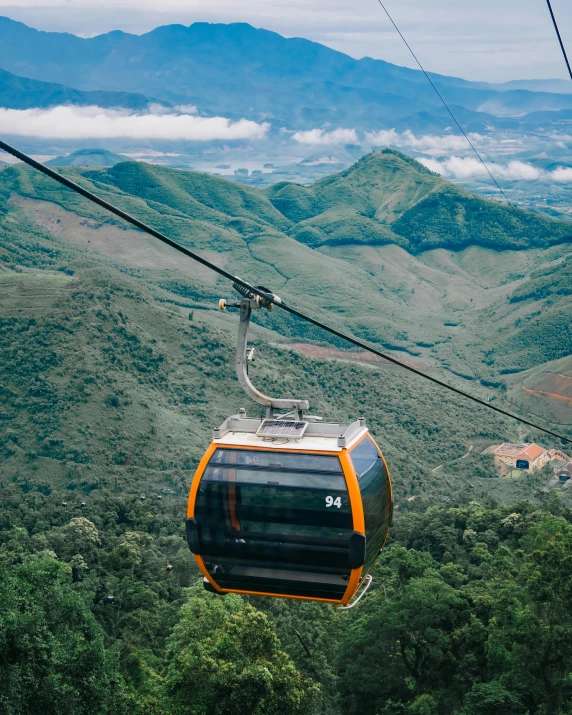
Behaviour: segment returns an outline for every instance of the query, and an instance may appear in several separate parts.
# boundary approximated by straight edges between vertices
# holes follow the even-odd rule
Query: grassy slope
[[[34,234],[22,225],[4,237],[3,266],[16,257],[21,270],[0,272],[1,336],[0,382],[2,389],[0,436],[2,455],[0,479],[20,484],[25,491],[32,484],[78,503],[80,494],[122,491],[129,495],[171,488],[176,509],[183,515],[185,494],[193,469],[209,439],[211,427],[245,403],[232,370],[233,341],[228,332],[212,327],[208,314],[196,312],[191,322],[187,312],[166,301],[143,279],[118,273],[109,262],[37,230]],[[269,391],[308,395],[314,410],[328,417],[346,419],[364,413],[385,450],[392,469],[399,508],[407,508],[409,496],[455,495],[467,500],[475,493],[467,486],[483,472],[479,464],[458,462],[471,443],[518,437],[515,426],[456,399],[446,401],[427,384],[392,369],[313,360],[283,348],[259,344],[261,356],[255,367],[256,381]],[[510,484],[488,479],[481,491],[506,499],[515,498]],[[534,493],[537,483],[519,484],[519,492]],[[73,276],[53,269],[60,263],[76,270]],[[436,473],[431,470],[441,464],[446,465]],[[27,262],[36,268],[22,268]]]
[[[294,303],[305,302],[330,322],[388,349],[408,352],[430,364],[439,364],[464,377],[499,383],[499,374],[524,369],[571,352],[565,328],[570,322],[570,302],[561,286],[554,295],[546,295],[526,278],[550,259],[571,251],[568,243],[550,249],[504,250],[479,247],[482,235],[490,245],[491,226],[505,226],[510,246],[513,224],[517,219],[532,225],[527,237],[531,244],[556,240],[554,232],[548,240],[545,227],[566,233],[569,226],[473,198],[448,184],[408,158],[390,151],[370,155],[347,171],[308,187],[284,184],[266,193],[218,178],[135,163],[122,163],[110,169],[69,170],[74,178],[163,231],[254,282],[268,285]],[[123,230],[102,211],[41,176],[20,167],[6,167],[0,175],[0,210],[26,220],[71,242],[123,260],[126,270],[131,270],[188,301],[211,305],[220,290],[213,275],[204,270],[180,261],[138,232]],[[477,245],[455,251],[438,248],[420,253],[396,245],[407,241],[402,235],[386,245],[371,245],[370,224],[391,237],[393,228],[415,213],[419,222],[422,206],[437,196],[452,192],[472,206],[469,233]],[[347,231],[350,212],[365,225],[363,243],[326,242],[317,249],[297,241],[299,230],[319,233],[332,216]],[[324,334],[276,315],[278,331],[299,340],[324,340]],[[447,218],[446,205],[439,216],[427,215],[426,225],[448,223],[450,234],[459,225],[454,213]],[[564,273],[558,285],[567,285]],[[91,222],[82,221],[77,215],[89,217]]]
[[[530,368],[541,363],[566,357],[572,353],[572,257],[568,256],[563,261],[543,266],[532,274],[528,280],[514,290],[509,297],[510,306],[524,313],[515,317],[512,324],[505,329],[505,334],[495,346],[493,356],[498,367],[509,373],[523,368]]]
[[[323,179],[307,188],[282,182],[266,190],[272,203],[286,216],[296,224],[289,232],[298,239],[315,247],[326,245],[355,244],[381,245],[395,242],[414,254],[437,248],[459,250],[472,244],[499,250],[541,247],[572,240],[572,228],[565,223],[505,206],[473,195],[459,187],[450,184],[407,156],[392,150],[368,154],[346,171]]]
[[[554,423],[568,426],[572,420],[572,355],[563,358],[536,366],[522,373],[512,376],[508,380],[508,397],[519,409],[549,420]]]

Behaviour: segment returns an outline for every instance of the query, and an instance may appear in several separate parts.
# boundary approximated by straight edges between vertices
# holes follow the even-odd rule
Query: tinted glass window
[[[217,449],[208,465],[214,465],[218,464],[254,466],[261,468],[269,468],[273,470],[281,470],[285,469],[342,474],[341,464],[337,456],[304,454],[280,452],[273,452],[258,450],[241,450]]]
[[[349,577],[349,539],[354,530],[348,491],[338,456],[315,455],[247,450],[217,449],[210,461],[200,482],[195,510],[201,554],[212,577],[223,588],[339,599],[344,595]]]
[[[366,557],[364,565],[364,572],[368,571],[373,565],[379,554],[387,535],[391,518],[391,494],[389,476],[382,457],[374,443],[370,438],[366,437],[351,451],[350,456],[357,474],[364,510],[366,534]]]

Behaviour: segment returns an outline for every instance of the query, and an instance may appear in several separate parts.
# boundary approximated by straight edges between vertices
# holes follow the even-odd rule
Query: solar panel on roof
[[[256,435],[267,438],[273,438],[280,437],[290,439],[298,439],[302,437],[308,425],[308,422],[299,421],[271,420],[265,419],[262,423]]]

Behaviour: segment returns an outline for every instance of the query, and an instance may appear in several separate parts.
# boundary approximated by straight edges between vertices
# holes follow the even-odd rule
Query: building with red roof
[[[495,462],[503,464],[514,469],[525,471],[533,471],[542,468],[547,462],[552,461],[549,452],[545,449],[534,443],[515,444],[505,443],[497,447],[491,449]]]

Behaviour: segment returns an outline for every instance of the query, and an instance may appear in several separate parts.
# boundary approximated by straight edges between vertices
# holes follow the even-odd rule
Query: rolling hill
[[[294,304],[307,303],[319,316],[365,340],[425,363],[429,369],[447,369],[452,380],[473,380],[472,389],[501,389],[506,376],[570,354],[572,341],[569,329],[572,301],[566,287],[571,252],[570,224],[486,201],[450,185],[404,155],[389,151],[370,154],[348,170],[308,187],[281,184],[265,192],[216,177],[132,162],[120,163],[109,169],[68,168],[70,175],[97,193],[252,282],[267,285]],[[143,234],[125,228],[99,210],[44,177],[20,166],[11,166],[0,172],[0,197],[6,221],[17,220],[74,245],[122,263],[125,270],[145,278],[179,302],[202,309],[212,306],[222,289],[211,274],[164,251]],[[276,330],[293,343],[327,340],[319,331],[279,315],[272,318]],[[562,287],[546,288],[545,261],[554,260],[553,280]],[[449,197],[435,207],[435,197]]]
[[[47,166],[73,166],[96,167],[111,167],[119,163],[126,161],[126,157],[103,149],[94,149],[88,148],[75,151],[66,156],[56,157],[46,162]]]
[[[164,26],[140,36],[115,31],[92,38],[81,38],[65,33],[41,32],[4,17],[0,19],[0,68],[36,80],[62,83],[83,91],[127,91],[156,97],[161,101],[196,104],[202,112],[269,121],[278,126],[301,128],[330,124],[364,129],[397,128],[415,128],[416,118],[422,112],[425,129],[446,128],[450,120],[421,72],[367,58],[357,60],[319,44],[298,38],[287,39],[275,33],[242,24],[218,24],[196,23],[188,27],[178,25]],[[522,120],[517,117],[535,111],[555,111],[572,108],[572,95],[500,88],[433,74],[433,79],[469,129],[483,129],[493,121],[499,125],[515,126]]]
[[[367,155],[344,172],[321,180],[308,187],[285,183],[276,184],[268,190],[270,201],[296,225],[289,232],[298,240],[312,246],[355,244],[379,245],[393,242],[414,254],[437,248],[459,250],[470,245],[478,245],[496,250],[540,247],[572,240],[572,225],[507,207],[495,202],[487,201],[451,184],[400,152],[386,150]]]
[[[72,499],[71,489],[89,493],[92,500],[119,487],[125,496],[166,491],[178,499],[181,516],[189,477],[209,439],[210,428],[246,402],[233,373],[235,316],[200,309],[217,303],[208,293],[180,295],[173,270],[147,269],[71,242],[66,235],[27,223],[17,211],[8,222],[0,254],[0,326],[0,395],[0,481],[9,480]],[[466,473],[458,473],[457,462],[469,445],[520,436],[518,425],[490,413],[477,411],[462,399],[445,397],[430,385],[391,367],[307,357],[285,346],[269,345],[283,325],[274,312],[252,335],[260,354],[252,376],[265,391],[307,394],[315,412],[342,419],[365,412],[392,465],[398,508],[407,509],[410,494],[433,499],[453,493],[466,500],[472,497]],[[512,484],[488,479],[483,491],[505,501],[515,498]],[[433,473],[433,468],[446,462],[452,465]],[[525,486],[533,494],[535,480]],[[247,403],[249,412],[259,409]]]

